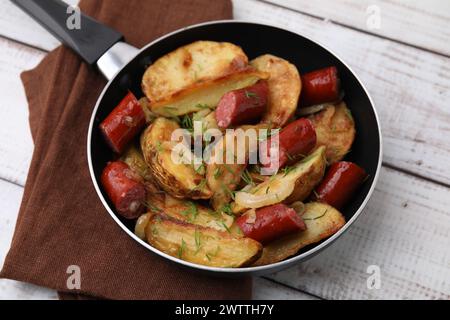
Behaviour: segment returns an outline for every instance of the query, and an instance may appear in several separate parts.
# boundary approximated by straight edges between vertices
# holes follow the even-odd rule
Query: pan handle
[[[60,0],[10,0],[29,15],[63,43],[72,49],[90,65],[94,64],[114,45],[123,39],[122,34],[104,25],[80,12],[79,19],[77,22],[77,14],[72,7]]]

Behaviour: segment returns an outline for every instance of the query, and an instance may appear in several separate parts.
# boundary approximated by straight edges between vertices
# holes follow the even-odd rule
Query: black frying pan
[[[338,238],[356,219],[362,211],[373,191],[380,171],[382,154],[380,126],[373,103],[367,91],[354,73],[345,63],[329,50],[302,35],[273,26],[241,21],[215,21],[199,24],[175,31],[152,42],[140,50],[126,44],[119,33],[82,14],[80,30],[69,30],[66,25],[67,13],[67,5],[58,0],[11,0],[78,54],[89,64],[97,67],[109,81],[99,98],[93,111],[87,135],[87,160],[93,183],[100,199],[111,216],[136,242],[157,254],[182,265],[219,274],[260,274],[274,272],[311,257],[321,251]],[[107,162],[115,156],[106,144],[98,127],[101,122],[130,90],[138,97],[143,96],[140,85],[141,79],[146,67],[164,54],[197,40],[227,41],[241,46],[250,59],[265,53],[270,53],[288,60],[296,66],[302,73],[333,65],[338,68],[345,95],[345,100],[353,115],[357,128],[357,136],[347,159],[356,163],[365,169],[370,178],[342,211],[346,218],[347,224],[334,235],[318,244],[303,249],[295,256],[275,264],[257,267],[239,268],[216,268],[193,264],[168,255],[152,247],[134,235],[134,222],[127,221],[114,212],[113,206],[99,183],[101,173]]]

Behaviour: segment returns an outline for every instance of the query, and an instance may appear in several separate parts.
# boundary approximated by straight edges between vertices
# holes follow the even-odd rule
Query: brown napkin
[[[251,299],[251,278],[227,279],[203,275],[177,266],[162,259],[136,243],[112,220],[97,197],[90,178],[87,165],[86,144],[89,118],[96,101],[106,82],[100,74],[86,65],[68,49],[60,47],[47,55],[35,69],[22,74],[30,111],[30,125],[35,147],[11,248],[7,256],[0,277],[29,282],[59,290],[62,298],[80,299],[84,295],[100,298],[124,299]],[[208,20],[232,18],[232,10],[230,0],[178,0],[174,1],[158,0],[145,1],[137,0],[83,0],[80,5],[83,12],[122,32],[129,43],[139,47],[164,34],[184,26]],[[66,283],[69,276],[66,272],[69,265],[78,265],[81,271],[81,290],[68,290]]]

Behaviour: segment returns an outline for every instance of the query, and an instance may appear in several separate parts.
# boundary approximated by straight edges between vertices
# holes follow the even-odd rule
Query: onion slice
[[[235,197],[235,202],[240,206],[246,208],[258,208],[282,202],[285,199],[291,195],[294,190],[295,183],[286,183],[282,184],[278,184],[276,188],[272,188],[269,192],[261,194],[253,194],[249,192],[242,191],[236,192]],[[263,188],[261,188],[262,192],[265,192]]]

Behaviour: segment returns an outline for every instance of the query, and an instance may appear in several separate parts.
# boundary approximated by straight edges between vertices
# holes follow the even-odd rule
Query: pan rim
[[[383,149],[381,128],[378,114],[373,100],[363,83],[354,71],[340,56],[323,44],[291,29],[273,24],[243,20],[225,19],[227,20],[215,20],[192,25],[178,29],[162,36],[149,43],[137,51],[135,56],[126,64],[108,81],[97,100],[96,104],[92,112],[88,130],[87,143],[87,157],[90,175],[96,192],[104,207],[109,214],[120,227],[124,231],[137,242],[154,253],[173,262],[198,270],[210,272],[241,275],[248,274],[260,274],[272,272],[276,270],[280,270],[311,257],[318,253],[333,243],[354,223],[364,210],[375,189],[381,170]],[[92,163],[91,152],[91,140],[96,113],[103,98],[106,92],[117,76],[123,69],[141,53],[153,45],[173,35],[192,29],[204,26],[216,24],[227,24],[229,23],[242,23],[270,27],[290,32],[306,39],[314,43],[327,51],[337,59],[350,71],[364,91],[369,100],[371,108],[374,113],[378,130],[379,142],[379,155],[376,169],[373,181],[369,190],[363,201],[357,210],[341,229],[330,237],[307,251],[278,262],[267,265],[252,267],[232,268],[210,267],[189,262],[169,255],[151,246],[151,245],[137,237],[134,233],[123,224],[108,204],[101,191],[96,179]]]

